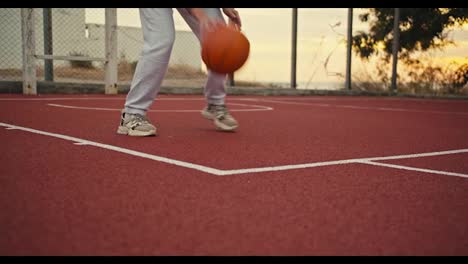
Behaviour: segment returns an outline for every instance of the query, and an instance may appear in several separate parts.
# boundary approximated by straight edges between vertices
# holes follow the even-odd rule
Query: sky
[[[339,86],[343,84],[346,64],[346,52],[347,8],[298,8],[297,82],[304,86],[319,88],[322,83],[335,83]],[[242,30],[251,43],[251,47],[249,59],[243,67],[235,73],[235,80],[270,82],[291,82],[291,42],[292,8],[238,8],[243,23]],[[439,62],[461,61],[468,62],[468,24],[461,29],[454,30],[450,35],[457,45],[446,48],[443,52],[433,52],[432,56]],[[140,27],[140,20],[137,8],[118,8],[118,25]],[[95,9],[89,8],[86,13],[86,22],[91,23],[104,23],[104,14],[103,9]],[[368,25],[359,21],[358,16],[365,11],[359,8],[353,8],[353,33],[362,30],[367,30]],[[176,10],[174,13],[175,30],[190,30]],[[358,58],[353,57],[353,72],[374,67],[368,63],[361,62]]]

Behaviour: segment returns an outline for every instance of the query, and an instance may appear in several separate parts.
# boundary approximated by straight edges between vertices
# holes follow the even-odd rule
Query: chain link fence
[[[86,22],[86,10],[82,8],[36,8],[35,12],[36,36],[36,54],[41,55],[70,56],[100,58],[105,58],[104,43],[104,31],[90,33],[89,26]],[[46,60],[38,60],[37,74],[38,80],[44,80],[62,82],[103,82],[104,78],[104,62],[96,61],[62,60]],[[91,15],[104,15],[102,14],[97,14],[92,10]],[[48,67],[54,70],[47,71]]]
[[[61,83],[105,83],[106,77],[106,33],[105,8],[34,8],[34,16],[35,46],[34,50],[37,80]],[[311,8],[299,8],[298,12],[297,29],[297,59],[296,63],[297,89],[337,90],[345,88],[347,48],[348,8],[325,9]],[[234,76],[236,86],[258,88],[291,88],[292,46],[291,8],[265,8],[261,10],[239,8],[243,23],[243,31],[251,42],[251,50],[249,60]],[[168,71],[162,85],[168,87],[185,87],[196,88],[203,87],[207,76],[207,71],[201,59],[199,41],[174,8],[174,17],[176,32],[176,38],[171,56]],[[143,37],[138,8],[118,8],[117,12],[116,39],[117,85],[129,85],[132,80],[135,68],[143,46]],[[23,58],[22,21],[20,8],[1,8],[0,16],[0,81],[23,81]],[[388,91],[391,68],[376,61],[363,61],[353,53],[352,58],[352,86],[354,90]],[[444,81],[443,71],[434,66],[406,68],[399,62],[399,88],[408,93],[431,92],[438,85],[434,76]],[[468,36],[466,30],[454,31],[461,40],[445,52],[426,53],[433,60],[443,61],[448,56],[468,50]],[[365,9],[354,8],[352,34],[368,30],[369,24],[360,21],[359,17]]]
[[[103,35],[96,38],[90,38],[85,20],[85,9],[79,8],[34,8],[35,55],[40,56],[48,55],[61,56],[104,57],[104,46]],[[0,32],[2,36],[0,43],[0,80],[22,81],[22,45],[20,8],[1,8],[0,13]],[[38,59],[36,63],[36,76],[38,81],[75,82],[103,82],[103,62]]]
[[[169,63],[169,67],[162,85],[173,87],[202,87],[206,79],[206,73],[202,68],[202,62],[200,52],[200,45],[198,40],[194,34],[187,28],[180,28],[178,23],[179,21],[178,13],[174,12],[176,23],[176,35],[174,44]],[[138,60],[143,46],[143,35],[140,25],[122,25],[127,21],[140,21],[139,13],[137,8],[127,8],[125,9],[120,9],[118,13],[118,24],[119,76],[119,83],[124,84],[130,84]]]
[[[0,35],[2,36],[0,39],[0,81],[21,81],[22,77],[22,53],[21,48],[22,44],[21,33],[21,23],[20,8],[0,8]]]

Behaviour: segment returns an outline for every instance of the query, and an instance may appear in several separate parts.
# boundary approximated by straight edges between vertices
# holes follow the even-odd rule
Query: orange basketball
[[[250,44],[245,35],[233,26],[221,25],[204,35],[201,46],[202,52],[202,61],[206,64],[207,68],[215,72],[223,74],[230,74],[242,67],[248,58],[250,49]]]

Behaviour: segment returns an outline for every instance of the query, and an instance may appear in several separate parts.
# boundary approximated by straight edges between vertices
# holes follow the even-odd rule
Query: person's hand
[[[215,28],[216,27],[221,24],[221,22],[217,20],[212,19],[207,16],[204,16],[199,19],[200,29],[201,33],[203,34],[207,32],[213,31]]]
[[[211,31],[222,22],[218,20],[212,19],[206,15],[206,14],[203,9],[199,8],[191,8],[191,12],[194,17],[198,20],[200,28],[201,35],[203,35],[207,32]]]
[[[240,30],[241,26],[241,19],[239,13],[233,8],[222,8],[223,11],[225,15],[229,17],[230,21],[232,21]]]

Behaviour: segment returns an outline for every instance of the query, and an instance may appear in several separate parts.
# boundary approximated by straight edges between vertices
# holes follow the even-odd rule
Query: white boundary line
[[[0,101],[49,101],[72,100],[125,100],[124,97],[117,98],[113,97],[94,97],[90,98],[86,97],[72,98],[66,97],[60,98],[54,97],[56,98],[0,98]],[[231,109],[230,112],[242,112],[265,111],[271,111],[275,109],[273,107],[258,105],[248,104],[234,103],[228,102],[227,105],[236,105],[238,106],[253,107],[257,109]],[[83,107],[67,105],[59,104],[46,104],[49,106],[74,109],[90,110],[113,111],[121,111],[121,109],[111,108],[89,107]],[[184,101],[198,101],[205,100],[205,98],[166,98],[162,97],[157,100],[171,101],[175,101],[179,100]],[[149,110],[149,112],[168,112],[172,113],[177,112],[199,112],[202,110],[199,109],[195,110]],[[230,100],[240,100],[247,99],[249,98],[234,98]]]
[[[415,171],[422,172],[438,174],[452,176],[456,176],[466,178],[468,178],[468,174],[455,173],[453,172],[442,171],[427,169],[413,167],[398,165],[393,164],[381,163],[370,161],[361,161],[363,162],[358,162],[360,163],[377,166],[387,167],[405,170]]]
[[[218,175],[220,172],[219,170],[204,166],[200,165],[177,160],[154,155],[115,146],[82,139],[65,135],[54,133],[47,132],[39,130],[13,125],[0,122],[0,126],[2,126],[33,133],[48,136],[62,139],[74,142],[74,144],[85,145],[89,145],[118,152],[149,159],[158,161],[183,167],[197,170],[212,174]]]
[[[398,108],[384,107],[370,107],[351,105],[337,105],[322,103],[291,102],[288,100],[299,100],[304,98],[295,98],[280,100],[273,99],[251,98],[232,98],[229,100],[242,100],[249,101],[266,102],[283,104],[306,105],[322,107],[326,107],[345,108],[363,110],[374,110],[383,111],[404,112],[424,113],[435,114],[445,114],[464,115],[468,115],[468,112],[460,112],[438,111],[429,111],[413,109]],[[106,97],[87,97],[75,98],[65,97],[61,98],[57,97],[51,97],[49,98],[0,98],[0,101],[45,101],[49,100],[53,101],[68,100],[124,100],[124,97],[114,97],[110,98]],[[205,100],[205,98],[167,98],[161,97],[157,100]],[[332,97],[327,99],[334,101]],[[103,109],[93,109],[96,110],[105,110]],[[266,107],[264,106],[256,106],[259,107]],[[159,111],[157,110],[149,110],[152,111]],[[158,110],[161,111],[167,111],[165,110]],[[261,110],[255,110],[258,111],[263,111]]]
[[[391,156],[376,157],[352,159],[331,161],[279,166],[254,168],[231,170],[221,170],[197,164],[182,161],[159,156],[106,144],[55,133],[48,132],[9,124],[0,122],[0,125],[7,128],[20,130],[33,133],[62,139],[74,142],[74,144],[84,145],[88,145],[136,156],[166,163],[200,171],[219,176],[234,175],[238,174],[253,173],[288,170],[335,165],[359,163],[378,166],[382,166],[400,169],[446,175],[468,178],[467,174],[440,171],[424,169],[395,165],[373,162],[375,160],[385,160],[422,157],[444,155],[468,152],[468,148],[464,149],[412,154]]]
[[[430,111],[432,110],[427,111],[423,110],[399,108],[379,107],[368,107],[364,106],[346,105],[336,105],[320,103],[293,102],[278,100],[262,99],[258,99],[259,102],[266,102],[284,104],[302,105],[306,105],[322,107],[328,107],[345,108],[363,110],[373,110],[384,111],[407,112],[424,113],[437,114],[449,114],[468,115],[468,112],[459,112],[437,111]]]
[[[0,98],[0,101],[61,101],[88,100],[114,100],[125,101],[125,97],[75,97],[77,98],[69,97],[47,97],[45,98]],[[206,101],[206,98],[197,98],[193,97],[185,98],[187,97],[181,98],[174,98],[158,97],[157,101]],[[251,101],[259,101],[254,98],[231,98],[228,100],[237,100],[242,101],[246,100]],[[264,105],[260,107],[265,107]]]
[[[382,157],[368,158],[367,160],[371,161],[386,160],[401,159],[416,158],[432,156],[446,155],[453,154],[463,153],[468,152],[468,149],[460,149],[456,150],[451,150],[445,151],[431,152],[423,153],[411,154],[399,155]]]
[[[46,104],[49,106],[64,108],[74,109],[87,110],[113,111],[121,111],[122,109],[115,108],[111,108],[89,107],[84,107],[67,105],[59,104]],[[234,105],[250,107],[258,107],[255,109],[231,109],[228,111],[233,112],[243,112],[264,111],[270,111],[274,109],[271,107],[256,105],[245,104],[233,103],[228,103],[228,105]],[[148,112],[168,112],[172,113],[177,112],[202,112],[200,111],[202,110],[199,109],[195,110],[148,110]]]
[[[401,102],[412,101],[426,103],[430,102],[439,103],[468,103],[468,100],[462,99],[449,99],[433,98],[435,99],[429,98],[421,98],[399,97],[394,97],[372,96],[348,96],[350,97],[335,96],[331,95],[330,97],[326,96],[318,95],[313,97],[305,96],[296,96],[298,97],[293,96],[285,98],[281,98],[281,100],[288,101],[348,101],[346,100],[353,101],[360,101],[369,102],[381,100],[384,101],[403,101]]]
[[[232,98],[229,100],[253,101],[283,104],[306,105],[322,107],[328,107],[345,108],[361,110],[376,110],[381,111],[406,112],[436,114],[468,115],[468,112],[457,112],[422,110],[403,108],[379,107],[372,107],[352,105],[337,105],[322,103],[295,102],[291,100],[303,100],[307,98],[296,98],[278,100],[274,99],[250,98]],[[75,98],[71,97],[51,97],[47,98],[0,98],[0,101],[44,101],[51,100],[49,101],[72,100],[124,100],[124,97],[79,97]],[[171,98],[159,97],[158,100],[205,100],[205,98],[199,98],[195,97],[189,98]],[[334,98],[308,98],[306,99],[321,100],[338,101]],[[152,111],[170,111],[168,110],[149,110]],[[406,100],[418,100],[413,98]],[[92,109],[95,110],[105,110],[103,109]],[[258,107],[266,107],[264,106],[255,106]],[[263,110],[255,110],[259,112]],[[388,100],[390,98],[383,98]],[[178,110],[183,112],[185,110]],[[419,100],[424,100],[423,98]]]
[[[447,103],[467,103],[467,100],[434,99],[428,98],[408,98],[372,97],[363,97],[359,96],[355,97],[339,98],[333,96],[331,97],[326,96],[306,97],[292,96],[292,98],[282,98],[281,101],[343,101],[347,100],[360,101],[376,101],[380,100],[387,101],[411,101],[424,102]],[[88,97],[84,96],[82,97],[52,97],[30,98],[0,98],[0,101],[35,101],[58,100],[125,100],[125,96],[107,97]],[[205,100],[204,98],[196,97],[186,97],[182,98],[172,97],[165,97],[168,95],[160,95],[157,100]],[[252,100],[257,101],[262,99],[260,98],[241,98],[231,97],[230,100]]]
[[[74,98],[66,97],[61,98],[59,97],[53,97],[47,98],[48,97],[44,98],[0,98],[0,101],[51,101],[70,100],[125,100],[125,97],[78,97]]]
[[[77,98],[71,97],[53,97],[31,98],[0,98],[0,101],[50,101],[71,100],[118,100],[125,101],[125,97],[121,96],[122,97],[75,97]],[[186,97],[182,98],[168,97],[169,98],[163,97],[158,97],[157,101],[158,100],[166,100],[170,101],[174,100],[195,101],[207,100],[205,98],[193,97],[186,98]],[[244,100],[249,98],[230,98],[230,100]]]

